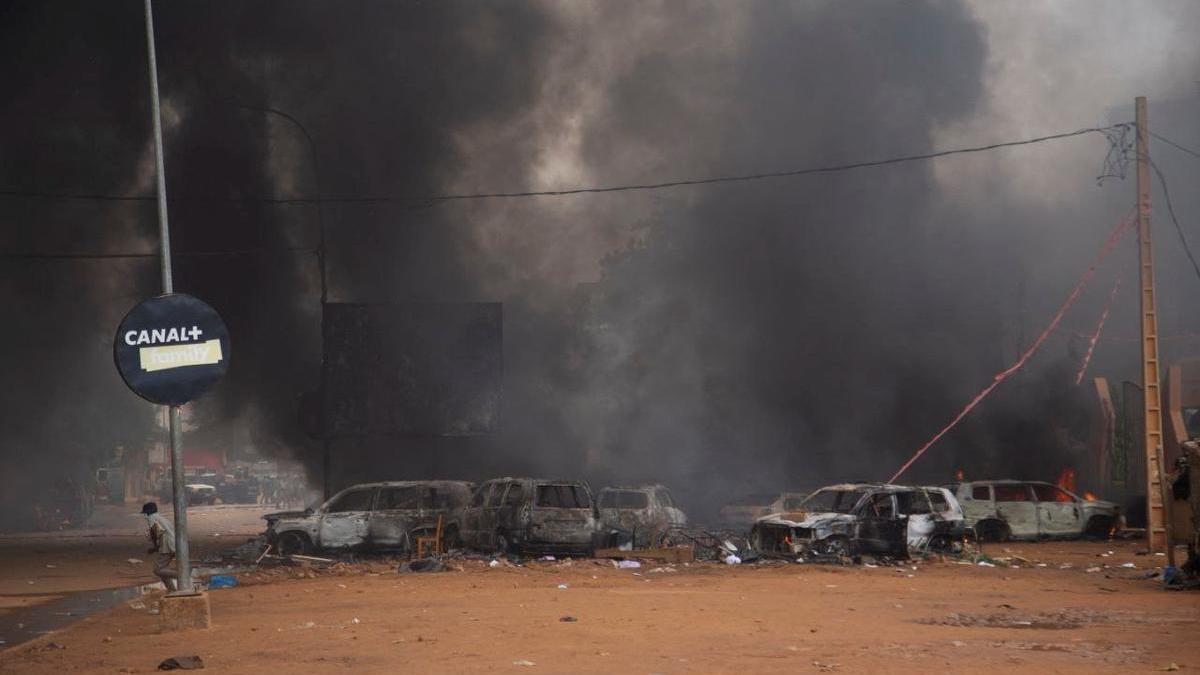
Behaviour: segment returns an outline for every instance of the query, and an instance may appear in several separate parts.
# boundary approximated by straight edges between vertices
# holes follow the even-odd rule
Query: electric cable
[[[1096,133],[1105,134],[1128,128],[1128,122],[1102,127],[1092,127],[1020,140],[994,143],[985,145],[827,166],[778,171],[694,179],[681,179],[652,183],[567,188],[556,190],[435,194],[424,197],[369,196],[335,196],[282,198],[272,197],[220,197],[208,199],[212,201],[256,202],[284,205],[293,204],[328,203],[355,204],[404,203],[427,206],[454,201],[540,197],[556,197],[572,195],[654,190],[687,186],[741,182],[839,172],[903,163],[928,160],[954,155],[976,153],[1003,148],[1035,144]],[[127,202],[154,202],[156,198],[152,196],[100,194],[96,193],[59,193],[10,189],[0,189],[0,197]],[[179,196],[169,198],[168,201],[194,201],[206,198]]]
[[[1150,132],[1151,136],[1163,142],[1197,158],[1200,158],[1200,152],[1193,150],[1171,140],[1154,132]]]
[[[1184,251],[1192,266],[1196,274],[1198,279],[1200,279],[1200,266],[1192,252],[1187,240],[1184,232],[1175,214],[1168,187],[1164,175],[1152,158],[1148,157],[1146,158],[1157,176],[1163,191],[1164,197],[1167,207],[1168,213],[1174,225]]]

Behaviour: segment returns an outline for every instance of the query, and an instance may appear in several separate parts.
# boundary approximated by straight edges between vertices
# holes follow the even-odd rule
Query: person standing
[[[154,573],[159,577],[168,591],[178,590],[178,572],[171,568],[176,553],[174,529],[170,521],[158,512],[157,502],[146,502],[142,508],[142,514],[146,516],[148,524],[148,536],[153,546],[147,552],[158,554],[154,569]]]

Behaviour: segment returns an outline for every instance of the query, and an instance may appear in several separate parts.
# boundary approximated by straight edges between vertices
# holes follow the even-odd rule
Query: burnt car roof
[[[480,483],[489,483],[503,481],[528,481],[546,483],[581,484],[586,484],[587,480],[579,479],[547,478],[517,477],[501,477],[484,480]]]
[[[391,487],[400,487],[427,484],[456,485],[471,486],[475,484],[471,481],[456,480],[428,479],[428,480],[383,481],[366,483],[359,483],[347,486],[344,490],[364,488]]]

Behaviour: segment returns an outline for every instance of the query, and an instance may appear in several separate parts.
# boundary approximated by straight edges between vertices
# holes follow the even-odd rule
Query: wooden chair
[[[443,552],[443,534],[444,520],[443,516],[439,515],[437,521],[435,534],[431,536],[427,535],[417,537],[415,554],[417,558],[423,558],[427,555],[425,551],[427,547],[431,550],[433,555],[441,555]]]

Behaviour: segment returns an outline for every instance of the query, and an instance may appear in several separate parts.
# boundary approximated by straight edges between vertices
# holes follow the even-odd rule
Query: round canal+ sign
[[[229,336],[226,326],[215,310],[197,298],[184,294],[167,294],[143,301],[132,309],[122,320],[114,340],[114,358],[119,372],[130,389],[143,398],[153,403],[172,406],[182,405],[202,395],[226,373],[230,351]]]

